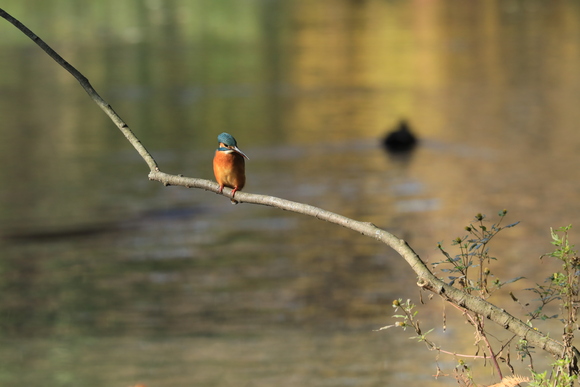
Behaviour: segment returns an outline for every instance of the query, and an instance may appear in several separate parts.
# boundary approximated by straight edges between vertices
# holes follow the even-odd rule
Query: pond
[[[314,205],[362,221],[371,222],[405,239],[430,264],[442,259],[437,242],[449,247],[479,211],[492,223],[500,210],[508,209],[507,222],[521,221],[521,225],[502,232],[492,244],[494,274],[503,281],[520,276],[527,277],[509,288],[523,300],[535,298],[524,289],[541,282],[559,267],[537,257],[551,250],[549,228],[578,223],[580,123],[580,6],[574,1],[494,1],[478,2],[351,0],[297,0],[97,2],[5,0],[4,9],[23,22],[81,72],[122,117],[157,160],[163,172],[213,180],[211,163],[219,132],[230,132],[248,157],[246,192],[265,194]],[[38,385],[55,386],[192,386],[314,386],[457,385],[452,376],[434,378],[438,368],[451,375],[457,359],[430,352],[407,330],[376,330],[394,322],[392,300],[410,298],[419,307],[421,324],[446,351],[474,354],[473,335],[456,311],[417,289],[415,274],[395,252],[373,240],[328,223],[271,208],[244,204],[232,206],[227,198],[200,190],[166,186],[147,180],[148,166],[71,76],[7,22],[2,20],[0,71],[0,246],[0,383],[4,386]],[[404,119],[420,140],[412,153],[387,154],[381,140]],[[492,299],[521,318],[526,314],[505,293]],[[497,382],[490,368],[477,369],[477,383]],[[526,363],[518,363],[518,372],[526,373]]]

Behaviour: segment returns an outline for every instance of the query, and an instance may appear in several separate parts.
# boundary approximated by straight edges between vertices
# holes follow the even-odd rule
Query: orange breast
[[[240,190],[244,187],[246,178],[245,177],[245,161],[243,157],[236,152],[228,153],[221,151],[216,151],[213,162],[214,175],[218,184],[234,189]]]

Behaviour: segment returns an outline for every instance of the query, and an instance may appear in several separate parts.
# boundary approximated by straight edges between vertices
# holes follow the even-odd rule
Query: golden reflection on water
[[[503,280],[522,275],[527,277],[516,291],[540,281],[555,268],[536,259],[550,248],[547,228],[575,222],[580,110],[576,108],[580,90],[579,8],[575,2],[503,1],[452,3],[437,1],[346,1],[148,2],[133,6],[115,2],[93,2],[86,9],[73,2],[42,2],[34,11],[13,0],[5,6],[81,70],[141,138],[166,172],[211,178],[211,159],[217,133],[230,131],[250,157],[247,190],[305,202],[383,227],[407,239],[426,261],[438,261],[436,242],[455,239],[476,212],[492,215],[506,207],[511,221],[524,221],[495,240],[499,260],[494,273]],[[2,260],[0,320],[4,385],[40,383],[89,385],[155,385],[228,384],[345,385],[454,385],[453,380],[433,381],[435,355],[408,341],[405,333],[371,331],[390,322],[392,298],[416,298],[415,275],[392,251],[349,231],[292,214],[245,205],[231,206],[224,197],[147,182],[145,165],[70,76],[5,25],[4,54],[0,63],[1,153],[0,227],[5,238]],[[450,351],[473,353],[471,333],[458,322],[442,333],[440,303],[433,302],[420,314]],[[402,118],[408,118],[422,142],[408,158],[389,157],[379,146],[384,133]],[[513,308],[508,298],[497,296],[502,307]],[[450,371],[454,359],[438,360]]]

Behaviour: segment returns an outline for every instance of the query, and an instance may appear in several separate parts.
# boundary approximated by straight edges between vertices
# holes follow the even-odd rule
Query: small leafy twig
[[[418,313],[415,309],[416,305],[412,304],[409,299],[403,302],[401,298],[393,301],[392,305],[396,312],[400,311],[404,314],[396,314],[392,316],[401,320],[391,325],[380,327],[378,331],[396,327],[401,328],[405,330],[410,327],[414,329],[417,336],[408,337],[411,339],[416,339],[420,342],[424,342],[430,350],[435,350],[441,353],[457,357],[477,359],[485,359],[485,356],[475,355],[460,354],[442,349],[433,342],[427,338],[427,335],[435,329],[431,329],[427,332],[423,333],[418,320],[415,318]]]
[[[564,352],[561,356],[562,359],[574,359],[573,348],[574,331],[578,329],[577,316],[580,305],[580,280],[579,276],[580,270],[580,260],[574,247],[569,241],[569,231],[573,226],[569,225],[556,229],[551,229],[552,244],[557,248],[552,252],[543,255],[539,258],[550,257],[559,260],[562,264],[562,271],[554,273],[546,280],[549,284],[545,292],[546,300],[550,301],[555,300],[561,300],[561,305],[563,317],[561,319],[564,325],[563,334],[563,341],[565,348]],[[568,376],[578,373],[578,364],[574,361],[568,361],[566,364]],[[565,368],[561,364],[559,368]]]
[[[488,286],[489,282],[488,280],[491,275],[491,270],[484,264],[488,264],[493,260],[497,259],[489,255],[489,243],[500,231],[516,226],[520,222],[516,222],[505,226],[500,226],[507,213],[505,209],[498,213],[500,220],[489,227],[484,223],[486,216],[480,213],[476,215],[474,221],[464,228],[469,233],[462,237],[455,238],[452,242],[452,246],[458,246],[460,252],[453,257],[443,248],[442,243],[438,243],[437,247],[445,257],[445,260],[433,263],[433,267],[444,264],[451,264],[451,268],[442,267],[440,271],[450,273],[449,278],[451,286],[458,284],[460,288],[470,293],[474,291],[478,291],[481,298],[488,298],[492,291]],[[522,277],[518,277],[502,283],[497,278],[493,283],[496,289],[506,284],[520,280]],[[471,269],[477,269],[477,275],[470,276]]]

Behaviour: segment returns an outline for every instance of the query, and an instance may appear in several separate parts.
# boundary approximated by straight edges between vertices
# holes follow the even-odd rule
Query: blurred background
[[[211,163],[219,132],[230,132],[248,157],[246,191],[303,202],[374,224],[405,238],[426,262],[442,260],[436,243],[449,247],[479,211],[493,224],[499,210],[508,209],[507,222],[523,223],[500,234],[491,245],[495,278],[527,277],[508,288],[523,300],[535,298],[524,289],[541,282],[559,267],[537,257],[551,250],[549,228],[578,223],[580,180],[580,3],[575,1],[505,0],[476,1],[410,0],[149,0],[143,1],[3,0],[3,8],[29,27],[82,73],[123,118],[157,160],[163,172],[213,180]],[[434,328],[433,337],[446,351],[474,354],[473,335],[456,311],[417,289],[415,273],[388,247],[345,229],[303,216],[250,204],[231,205],[229,199],[205,191],[163,186],[147,179],[148,168],[124,137],[80,87],[76,80],[8,22],[0,20],[0,380],[2,386],[204,386],[455,386],[453,377],[433,378],[438,366],[449,375],[458,359],[429,352],[406,331],[376,329],[393,323],[391,301],[397,297],[427,302],[418,313],[424,330]],[[413,152],[391,155],[382,146],[383,138],[404,119],[420,140]],[[500,294],[491,300],[523,319],[527,311]],[[490,367],[477,369],[476,382],[497,382]],[[559,338],[559,326],[537,325]],[[520,373],[529,375],[525,363],[514,362]],[[551,361],[538,351],[536,365]]]

